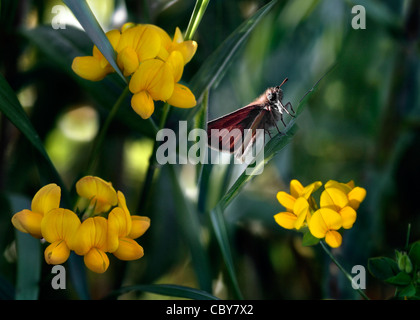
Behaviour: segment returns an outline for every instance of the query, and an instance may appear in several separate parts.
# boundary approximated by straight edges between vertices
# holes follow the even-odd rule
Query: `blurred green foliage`
[[[358,218],[353,228],[344,233],[343,246],[333,252],[348,271],[355,265],[367,266],[368,257],[393,255],[395,249],[403,248],[408,224],[412,226],[411,241],[420,240],[420,216],[416,198],[419,194],[420,127],[419,72],[420,1],[412,0],[355,1],[335,0],[280,0],[256,26],[210,89],[208,99],[208,118],[213,119],[247,104],[269,87],[277,85],[288,77],[283,100],[297,106],[300,100],[328,70],[335,66],[321,81],[297,120],[298,129],[290,143],[265,167],[263,174],[252,179],[224,211],[238,283],[244,297],[252,299],[291,299],[358,298],[357,294],[318,247],[302,247],[300,234],[281,229],[274,221],[273,215],[283,210],[275,196],[279,190],[288,190],[290,179],[295,178],[305,184],[317,180],[353,181],[367,190],[367,196],[358,211]],[[108,76],[102,83],[92,83],[79,78],[70,69],[74,56],[91,54],[92,42],[82,31],[68,24],[64,30],[54,30],[50,24],[54,16],[51,9],[61,1],[1,0],[0,15],[0,72],[17,96],[60,176],[69,190],[85,169],[93,138],[124,87],[117,75]],[[140,240],[146,255],[139,261],[124,263],[115,259],[105,275],[85,274],[89,290],[85,297],[102,298],[123,286],[168,283],[198,288],[199,282],[186,237],[189,223],[201,223],[200,233],[210,264],[212,294],[222,298],[233,297],[228,274],[206,212],[237,177],[237,173],[215,165],[208,174],[207,209],[193,210],[194,219],[188,219],[178,198],[182,195],[196,205],[198,194],[194,167],[187,165],[174,168],[162,167],[142,212],[137,212],[154,139],[150,125],[135,115],[127,102],[110,126],[95,175],[111,182],[125,193],[131,213],[150,216],[152,226]],[[9,219],[41,186],[56,180],[45,161],[29,142],[4,114],[0,115],[0,298],[14,298],[20,256],[15,252],[20,240]],[[157,24],[172,35],[177,25],[185,31],[195,4],[193,0],[166,1],[94,0],[88,2],[105,31],[118,27],[126,21]],[[268,1],[256,0],[212,0],[194,37],[199,46],[194,58],[185,68],[183,79],[187,84],[209,57],[234,30]],[[51,267],[42,262],[39,299],[84,298],[77,287],[83,280],[71,281],[64,292],[51,289]],[[382,283],[368,274],[366,295],[373,299],[385,299],[393,296],[393,287]],[[352,9],[358,3],[366,8],[366,29],[352,29]],[[122,298],[153,298],[162,296],[128,293]],[[173,179],[178,180],[180,190],[174,189]],[[159,119],[162,107],[158,106],[155,118]],[[176,119],[179,114],[175,110],[168,115]]]

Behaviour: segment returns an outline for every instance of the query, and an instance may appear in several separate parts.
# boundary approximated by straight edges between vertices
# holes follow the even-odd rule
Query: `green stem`
[[[159,146],[158,141],[154,140],[153,149],[152,153],[149,160],[149,164],[145,179],[143,186],[142,195],[141,193],[140,201],[137,207],[139,212],[143,211],[146,206],[146,202],[153,188],[151,188],[157,167],[156,158],[156,152]],[[170,110],[170,105],[166,103],[163,108],[162,116],[159,123],[159,127],[156,129],[156,133],[164,127]]]
[[[144,183],[142,192],[138,206],[138,210],[141,211],[146,207],[146,202],[152,190],[151,186],[154,178],[157,167],[156,160],[156,152],[159,145],[156,140],[154,143],[153,150],[149,162],[149,164]],[[210,0],[197,0],[196,4],[193,11],[184,39],[186,41],[191,39],[195,33],[198,27],[205,12],[207,7]],[[156,133],[164,127],[170,110],[170,105],[166,103],[159,123],[159,127],[154,126]]]
[[[186,31],[184,38],[185,42],[187,40],[191,40],[197,29],[203,17],[210,0],[197,0]]]
[[[104,123],[96,139],[91,153],[90,158],[87,169],[87,174],[91,173],[96,163],[105,138],[107,132],[111,122],[114,118],[117,112],[124,101],[126,97],[129,92],[129,88],[127,86],[113,106]]]
[[[350,282],[351,284],[353,280],[352,276],[343,268],[343,267],[337,260],[333,255],[331,252],[321,240],[320,242],[321,246],[327,254],[335,264]],[[364,299],[369,300],[369,299],[365,293],[360,289],[355,289]]]

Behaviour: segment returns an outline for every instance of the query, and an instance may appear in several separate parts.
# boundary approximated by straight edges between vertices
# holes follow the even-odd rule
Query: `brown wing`
[[[252,138],[245,139],[244,130],[252,128],[259,128],[259,125],[264,118],[267,111],[264,109],[264,105],[258,104],[252,104],[254,105],[249,105],[235,111],[212,121],[208,122],[208,144],[211,148],[232,153],[238,150],[239,146],[248,147],[243,145],[244,140],[249,140],[247,144],[255,140],[255,132],[252,132]]]

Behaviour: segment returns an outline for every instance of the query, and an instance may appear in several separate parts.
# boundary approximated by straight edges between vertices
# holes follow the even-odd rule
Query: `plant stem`
[[[331,252],[321,240],[320,242],[321,246],[327,254],[335,264],[350,282],[351,283],[353,282],[353,278],[352,277],[343,267],[337,260],[333,255]],[[369,300],[369,299],[365,293],[360,289],[355,289],[364,299]]]
[[[184,40],[191,40],[197,29],[203,17],[210,0],[197,0],[189,23],[184,37]]]
[[[91,174],[97,160],[105,138],[107,132],[111,122],[114,118],[117,112],[124,101],[126,97],[129,92],[129,87],[127,86],[113,106],[104,123],[96,139],[91,153],[86,173]]]
[[[146,202],[151,192],[151,188],[156,169],[157,169],[156,156],[156,152],[159,146],[158,142],[154,139],[153,150],[149,160],[149,164],[145,179],[145,181],[143,185],[143,189],[141,194],[140,201],[137,206],[138,213],[139,212],[143,211],[146,206]],[[166,103],[163,108],[162,116],[159,123],[159,126],[156,131],[157,132],[165,126],[166,122],[170,109],[170,105]]]

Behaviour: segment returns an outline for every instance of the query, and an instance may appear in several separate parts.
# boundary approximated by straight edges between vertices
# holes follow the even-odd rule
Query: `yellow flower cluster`
[[[125,197],[121,191],[116,192],[111,183],[94,176],[85,176],[76,183],[76,191],[85,205],[77,209],[84,211],[85,218],[81,220],[72,210],[60,208],[61,188],[55,184],[49,184],[41,188],[35,195],[31,204],[31,210],[25,209],[15,214],[12,218],[12,222],[15,228],[36,238],[43,239],[50,244],[44,251],[45,260],[49,264],[62,264],[69,258],[71,250],[84,257],[86,267],[97,273],[102,273],[106,271],[109,265],[109,259],[106,253],[111,253],[119,259],[127,261],[141,258],[144,254],[143,248],[134,240],[144,234],[150,225],[150,218],[142,216],[131,215],[127,207]]]
[[[274,216],[275,222],[284,228],[302,230],[307,227],[312,235],[316,238],[321,239],[325,238],[326,243],[333,248],[339,247],[342,243],[342,237],[339,231],[341,229],[350,229],[356,221],[357,214],[356,211],[366,195],[366,189],[359,187],[355,187],[353,181],[346,183],[342,183],[332,180],[328,181],[325,185],[320,197],[319,208],[312,194],[322,186],[321,182],[317,181],[305,187],[297,180],[290,181],[290,194],[283,191],[278,192],[277,197],[279,203],[285,207],[287,211],[278,213]]]
[[[183,73],[184,67],[193,57],[197,49],[197,43],[191,40],[185,41],[178,27],[172,40],[163,29],[154,25],[126,23],[120,30],[111,30],[106,34],[117,55],[117,63],[124,76],[130,77],[129,88],[133,95],[131,102],[133,110],[144,119],[150,118],[154,111],[154,101],[165,101],[174,107],[189,108],[196,106],[196,98],[189,88],[179,83]],[[81,77],[93,81],[100,81],[107,75],[115,71],[95,45],[91,56],[77,57],[73,60],[72,70]]]

